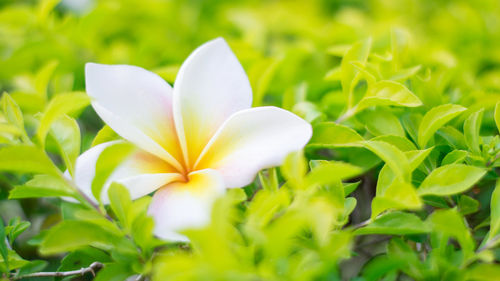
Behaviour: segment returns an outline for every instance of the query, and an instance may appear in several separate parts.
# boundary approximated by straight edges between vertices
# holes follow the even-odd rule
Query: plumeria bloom
[[[163,239],[180,241],[188,239],[177,232],[183,229],[203,226],[209,221],[212,203],[227,188],[242,187],[251,183],[259,170],[279,165],[288,153],[302,148],[310,139],[312,132],[310,124],[292,113],[276,107],[263,107],[251,108],[252,94],[248,79],[243,69],[225,41],[220,38],[209,42],[196,49],[181,66],[173,88],[159,76],[136,66],[120,65],[105,65],[90,63],[86,65],[86,89],[92,100],[92,106],[100,117],[118,134],[138,148],[112,173],[107,185],[113,181],[124,185],[130,192],[133,199],[147,195],[155,191],[149,211],[155,221],[155,234]],[[74,180],[83,193],[92,198],[91,186],[97,160],[101,152],[115,142],[108,142],[93,147],[78,158]],[[104,204],[109,203],[106,186],[102,192],[101,199]]]

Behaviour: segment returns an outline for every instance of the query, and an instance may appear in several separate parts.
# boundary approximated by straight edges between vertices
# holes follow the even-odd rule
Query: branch
[[[75,275],[84,275],[87,273],[91,273],[95,278],[95,271],[100,269],[104,267],[103,263],[98,262],[94,262],[89,266],[85,268],[81,268],[80,270],[67,271],[59,272],[40,272],[23,275],[24,276],[13,277],[12,280],[20,280],[25,278],[44,277],[65,277]]]

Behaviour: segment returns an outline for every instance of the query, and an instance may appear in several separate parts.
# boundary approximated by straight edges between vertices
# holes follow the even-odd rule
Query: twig
[[[347,119],[348,119],[354,115],[356,113],[357,109],[358,108],[354,107],[348,110],[335,121],[337,124],[342,122]]]
[[[357,224],[349,226],[351,228],[356,229],[360,228],[369,224],[374,221],[372,219],[368,219],[368,220],[363,221]]]
[[[65,277],[75,275],[79,275],[83,276],[87,273],[91,273],[95,278],[95,271],[100,269],[104,267],[103,263],[97,262],[93,262],[90,266],[85,268],[81,268],[80,270],[67,271],[57,272],[40,272],[28,274],[21,276],[17,277],[13,277],[12,280],[20,280],[25,278],[44,277]]]
[[[103,215],[107,220],[112,221],[113,221],[111,217],[106,213],[102,211],[98,204],[97,204],[79,188],[77,187],[73,181],[67,178],[61,173],[60,172],[60,177],[75,191],[84,199],[84,202],[80,202],[83,203],[87,203],[90,207],[94,208],[97,212]]]
[[[500,235],[496,235],[498,236],[495,236],[485,244],[477,250],[477,253],[479,253],[492,247],[498,243],[500,239]]]

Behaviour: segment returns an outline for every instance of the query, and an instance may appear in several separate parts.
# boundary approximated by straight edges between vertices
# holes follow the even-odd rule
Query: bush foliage
[[[36,272],[80,270],[96,262],[104,264],[94,280],[188,280],[498,280],[500,273],[500,136],[500,7],[498,0],[386,1],[303,0],[299,1],[162,1],[158,0],[44,1],[0,0],[0,87],[1,91],[0,134],[0,256],[0,280],[17,280]],[[304,151],[290,154],[281,167],[261,171],[254,183],[242,189],[231,189],[214,205],[210,226],[184,231],[190,243],[168,243],[152,236],[153,220],[146,214],[150,196],[132,201],[125,188],[114,183],[109,190],[110,205],[92,206],[63,174],[66,169],[72,174],[77,156],[98,143],[117,138],[88,105],[83,73],[85,62],[136,65],[150,69],[172,84],[182,61],[197,46],[220,35],[226,39],[245,68],[252,85],[255,106],[274,105],[292,111],[313,124],[314,134]],[[113,164],[105,162],[97,172],[102,186]],[[85,276],[73,275],[64,279],[93,280],[90,270]],[[125,146],[112,152],[109,159],[118,159]],[[42,280],[63,280],[63,277],[38,277]],[[60,197],[73,197],[72,203]]]

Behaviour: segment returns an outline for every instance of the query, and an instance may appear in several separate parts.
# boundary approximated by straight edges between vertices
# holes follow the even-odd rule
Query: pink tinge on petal
[[[108,187],[112,182],[116,182],[125,186],[129,191],[132,198],[135,199],[144,196],[173,181],[183,180],[183,176],[178,173],[176,169],[163,160],[147,152],[138,149],[131,153],[129,157],[116,168],[107,180],[101,193],[101,199],[104,204],[109,203],[107,192]],[[88,150],[78,157],[76,163],[74,180],[78,188],[88,197],[95,200],[91,190],[92,181],[94,180],[96,164],[102,152],[109,147],[115,144],[118,144],[124,141],[113,141],[100,144]],[[67,173],[68,178],[70,173]]]
[[[154,194],[152,202],[149,208],[149,214],[155,219],[155,235],[163,239],[173,241],[188,241],[188,238],[179,232],[186,229],[197,228],[202,227],[210,221],[212,205],[218,197],[222,195],[225,189],[223,180],[220,174],[214,170],[208,169],[204,170],[189,173],[189,181],[185,182],[175,182],[168,184],[160,189]]]
[[[258,171],[262,169],[280,165],[286,156],[291,152],[302,149],[313,135],[311,125],[291,112],[275,107],[257,107],[238,112],[231,116],[221,127],[204,150],[194,168],[199,169],[211,168],[220,171],[227,187],[242,187],[252,182]]]

